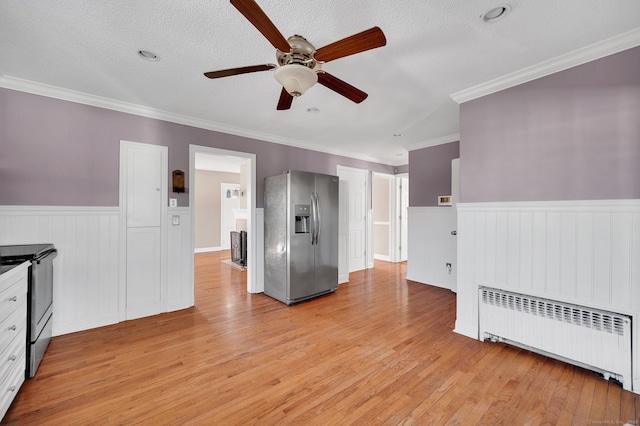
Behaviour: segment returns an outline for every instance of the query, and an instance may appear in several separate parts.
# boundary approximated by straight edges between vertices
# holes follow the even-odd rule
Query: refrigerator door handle
[[[319,197],[317,192],[314,193],[315,202],[315,206],[316,212],[315,216],[316,222],[314,227],[315,237],[315,242],[316,246],[318,244],[319,234],[321,224],[321,220],[319,206]]]
[[[315,243],[315,217],[316,213],[315,212],[314,193],[312,192],[310,197],[311,217],[311,222],[310,224],[311,228],[309,233],[311,241],[311,244],[314,245]]]

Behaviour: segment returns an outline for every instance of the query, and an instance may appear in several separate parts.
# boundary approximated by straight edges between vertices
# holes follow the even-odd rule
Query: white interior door
[[[349,182],[349,206],[348,210],[349,218],[348,224],[349,240],[349,273],[367,268],[367,255],[366,251],[367,243],[367,180],[368,170],[338,166],[338,175],[340,179]]]
[[[240,198],[231,196],[227,199],[227,190],[229,194],[233,194],[234,189],[239,188],[239,184],[221,183],[221,189],[220,216],[221,220],[220,249],[230,249],[231,245],[230,240],[230,232],[236,230],[234,209],[240,209]]]
[[[126,241],[124,289],[125,319],[132,319],[164,312],[166,303],[166,285],[162,271],[164,262],[167,208],[166,203],[168,184],[167,157],[167,147],[127,142],[122,141],[121,146],[121,209],[126,212],[124,237]]]

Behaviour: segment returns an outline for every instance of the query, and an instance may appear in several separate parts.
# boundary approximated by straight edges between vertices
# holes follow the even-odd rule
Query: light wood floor
[[[480,342],[452,333],[455,317],[455,295],[449,291],[404,280],[406,265],[377,262],[374,270],[355,273],[334,294],[289,307],[262,294],[246,294],[245,273],[220,262],[220,254],[196,254],[196,304],[194,308],[54,338],[35,378],[26,382],[2,423],[26,425],[149,424],[285,425],[472,424],[639,424],[640,397],[605,381],[592,372],[505,345]]]

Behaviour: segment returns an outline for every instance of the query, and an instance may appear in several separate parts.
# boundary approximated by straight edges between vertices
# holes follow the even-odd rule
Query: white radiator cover
[[[502,341],[522,347],[586,368],[600,372],[607,378],[611,377],[621,382],[625,390],[632,390],[632,337],[631,333],[632,319],[626,315],[527,295],[488,287],[479,287],[479,334],[481,340]]]

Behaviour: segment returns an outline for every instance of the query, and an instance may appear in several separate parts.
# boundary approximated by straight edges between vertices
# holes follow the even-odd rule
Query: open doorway
[[[408,174],[389,174],[372,172],[373,237],[374,259],[392,262],[402,262],[407,260],[407,222],[408,192]]]
[[[395,180],[394,175],[372,172],[372,195],[373,217],[373,254],[375,259],[386,261],[393,261],[394,257],[393,253],[394,249],[394,225],[395,205],[394,201],[395,191]]]
[[[234,227],[246,232],[246,259],[247,291],[253,293],[260,291],[257,287],[256,270],[256,237],[254,229],[256,187],[255,178],[255,154],[220,149],[200,146],[190,145],[189,201],[191,208],[193,252],[226,250],[223,246],[225,242],[222,234],[227,231],[223,230],[221,208],[228,189],[230,198],[238,197],[238,208],[232,208],[233,220],[230,221]],[[198,198],[208,199],[217,206],[215,215],[207,213],[207,209],[199,209]],[[202,230],[203,223],[209,230],[209,240],[203,239]],[[232,180],[232,182],[222,182],[225,180]],[[225,187],[224,183],[232,185]]]
[[[246,199],[245,194],[246,183],[242,181],[246,174],[247,160],[239,157],[227,157],[204,154],[196,154],[195,163],[194,208],[194,244],[196,253],[230,250],[230,231],[246,231]]]

